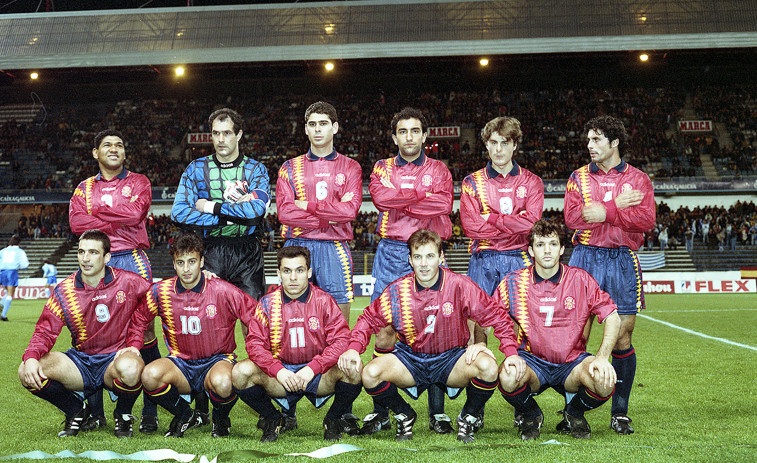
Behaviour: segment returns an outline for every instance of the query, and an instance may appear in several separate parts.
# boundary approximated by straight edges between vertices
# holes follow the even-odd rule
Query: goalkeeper
[[[239,143],[242,137],[242,117],[234,110],[223,108],[213,112],[208,118],[215,154],[195,160],[186,169],[181,178],[171,212],[172,219],[181,225],[194,228],[205,240],[205,268],[238,287],[258,301],[264,293],[264,271],[262,250],[255,232],[263,221],[270,201],[268,169],[261,163],[239,153]]]

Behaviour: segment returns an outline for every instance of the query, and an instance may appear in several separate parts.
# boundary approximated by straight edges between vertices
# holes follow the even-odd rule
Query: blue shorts
[[[371,302],[378,298],[387,286],[397,279],[414,271],[409,261],[409,250],[406,242],[384,238],[379,241],[373,263],[372,274],[373,288],[373,292],[371,296]],[[447,267],[446,259],[442,253],[440,266]]]
[[[109,365],[114,361],[116,353],[109,354],[93,355],[86,354],[70,347],[64,354],[72,360],[78,369],[83,379],[83,395],[87,397],[104,387],[104,374]]]
[[[282,398],[272,398],[281,406],[283,410],[289,410],[291,404],[296,404],[303,396],[308,398],[313,405],[317,408],[321,408],[334,394],[332,393],[325,396],[319,397],[317,393],[322,374],[316,374],[307,386],[305,391],[299,391],[295,393],[286,392],[286,397]],[[306,366],[308,364],[296,364],[298,365],[283,364],[286,369],[295,373]]]
[[[188,381],[193,395],[197,393],[205,391],[204,382],[206,376],[210,369],[217,363],[221,361],[227,361],[233,365],[236,363],[236,354],[232,353],[230,354],[216,354],[210,357],[194,360],[186,360],[172,356],[167,357],[176,365]]]
[[[569,265],[584,269],[595,278],[602,290],[608,293],[617,306],[619,315],[634,315],[645,308],[645,302],[643,288],[642,272],[638,257],[635,252],[626,247],[616,248],[604,248],[577,244],[571,256]]]
[[[466,349],[462,347],[456,347],[439,354],[432,354],[416,353],[406,344],[399,342],[395,346],[395,350],[390,354],[396,356],[412,375],[416,385],[412,387],[403,389],[412,399],[417,400],[420,394],[432,384],[437,384],[445,388],[447,394],[452,400],[462,392],[462,388],[447,387],[447,380],[459,358],[465,353]]]
[[[153,281],[150,261],[145,251],[141,249],[134,249],[132,250],[127,250],[111,253],[111,259],[108,265],[112,267],[130,271],[139,275],[151,282]]]
[[[483,251],[471,254],[467,274],[477,285],[489,295],[493,295],[497,287],[507,273],[524,268],[532,264],[531,258],[525,250],[510,250],[508,251]]]
[[[540,383],[540,388],[536,395],[551,387],[557,389],[563,393],[564,389],[564,383],[574,368],[576,368],[585,358],[590,356],[591,354],[585,352],[579,355],[577,359],[571,362],[558,364],[552,363],[542,359],[524,350],[519,349],[518,354],[535,373]]]
[[[18,270],[13,270],[7,269],[9,270],[4,270],[0,271],[0,286],[13,287],[18,287],[19,281],[19,277]]]
[[[57,276],[53,275],[47,277],[47,284],[53,285],[57,284]]]
[[[350,249],[345,241],[333,241],[292,238],[286,241],[284,246],[301,246],[309,249],[311,254],[312,282],[332,296],[338,304],[345,303],[350,303],[354,300],[353,287],[353,263]]]

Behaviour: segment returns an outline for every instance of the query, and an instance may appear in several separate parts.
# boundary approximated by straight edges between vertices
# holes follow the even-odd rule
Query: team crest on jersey
[[[346,177],[344,173],[338,173],[336,176],[335,180],[335,184],[338,186],[340,186],[344,185],[346,181]]]
[[[127,185],[122,188],[121,193],[123,197],[128,198],[131,196],[132,192],[131,187]]]
[[[123,290],[119,290],[116,294],[116,301],[119,303],[124,303],[126,300],[126,295],[124,291]]]
[[[576,305],[575,300],[572,296],[569,296],[565,298],[564,302],[564,306],[565,310],[570,311],[574,309]]]
[[[444,316],[448,316],[452,314],[454,305],[450,302],[445,302],[442,306],[442,313]]]
[[[432,176],[428,174],[427,174],[422,177],[422,185],[426,187],[430,186],[432,184],[433,180]]]
[[[517,198],[521,199],[525,198],[527,191],[526,187],[525,186],[521,186],[517,188],[516,193]]]
[[[206,306],[205,310],[207,318],[212,319],[217,315],[217,308],[216,306],[211,304],[211,305]]]
[[[632,186],[628,183],[624,183],[622,186],[622,192],[627,192],[632,190]]]
[[[314,316],[308,319],[308,328],[312,331],[318,331],[320,328],[320,323],[318,318]]]

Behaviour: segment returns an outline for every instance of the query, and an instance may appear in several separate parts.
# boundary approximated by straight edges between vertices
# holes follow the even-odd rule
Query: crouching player
[[[207,393],[213,405],[211,436],[216,437],[228,436],[230,432],[229,412],[237,400],[231,381],[232,369],[236,361],[234,332],[237,319],[245,323],[256,303],[254,299],[230,283],[216,277],[207,278],[201,269],[204,263],[204,245],[202,239],[192,233],[179,236],[169,247],[177,276],[155,283],[148,292],[146,307],[135,314],[133,325],[129,329],[129,346],[141,347],[145,327],[156,317],[161,318],[169,356],[149,363],[142,373],[142,383],[149,398],[175,415],[165,436],[180,438],[190,426],[192,415],[190,404],[193,396]]]
[[[560,258],[564,250],[561,242],[559,225],[542,219],[536,222],[528,237],[529,245],[528,252],[534,260],[534,265],[509,273],[498,286],[495,296],[501,300],[519,326],[517,337],[519,344],[519,354],[527,363],[526,374],[520,378],[503,367],[500,372],[500,389],[505,399],[516,409],[516,424],[523,440],[538,439],[544,417],[534,397],[550,387],[564,388],[568,402],[565,415],[569,431],[574,438],[590,438],[590,426],[584,417],[584,412],[599,407],[611,397],[616,381],[616,373],[609,361],[610,354],[618,336],[620,321],[616,306],[608,294],[601,290],[595,280],[585,270],[560,264]],[[583,329],[591,315],[596,315],[600,323],[605,322],[602,342],[595,357],[587,352]]]
[[[90,415],[90,410],[83,399],[105,386],[117,400],[114,415],[116,437],[131,437],[133,433],[131,410],[142,389],[140,377],[144,364],[137,349],[127,348],[127,337],[125,327],[129,325],[134,314],[143,305],[150,283],[137,274],[107,266],[110,259],[110,240],[104,232],[95,229],[86,231],[81,235],[78,246],[78,260],[80,269],[56,286],[43,309],[18,371],[20,382],[35,395],[50,402],[66,415],[64,428],[57,436],[76,436],[84,422]],[[70,330],[73,347],[65,352],[50,352],[64,326]],[[140,341],[144,334],[139,331]]]
[[[360,430],[357,418],[349,412],[352,404],[361,391],[361,365],[346,374],[336,366],[337,360],[346,349],[350,333],[348,325],[334,299],[328,293],[308,282],[312,272],[309,249],[299,246],[280,248],[277,255],[278,275],[282,283],[281,287],[265,295],[258,304],[249,325],[246,346],[249,358],[238,363],[233,369],[233,385],[240,399],[260,414],[261,420],[258,425],[264,431],[260,442],[274,442],[284,427],[285,418],[273,405],[270,397],[276,398],[284,410],[305,395],[316,407],[322,406],[333,393],[334,401],[324,420],[324,439],[334,441],[340,439],[343,432],[355,436]]]
[[[507,356],[503,368],[515,378],[520,379],[525,371],[525,363],[518,355],[511,319],[498,302],[483,291],[469,278],[441,267],[441,238],[433,231],[422,229],[412,234],[407,242],[413,272],[392,282],[358,319],[350,337],[349,349],[339,359],[339,367],[347,371],[360,364],[360,353],[364,352],[373,334],[390,325],[396,330],[400,340],[392,353],[377,357],[364,366],[362,378],[367,393],[374,398],[375,403],[394,411],[397,426],[395,439],[399,441],[412,439],[412,426],[417,418],[416,412],[399,394],[397,388],[402,388],[414,399],[431,384],[437,384],[445,388],[450,398],[455,398],[466,387],[467,399],[457,420],[458,432],[457,439],[466,443],[472,442],[478,421],[476,416],[493,393],[498,381],[497,362],[482,342],[465,348],[470,336],[467,322],[469,318],[486,327],[492,326],[496,337],[500,340],[500,348]]]

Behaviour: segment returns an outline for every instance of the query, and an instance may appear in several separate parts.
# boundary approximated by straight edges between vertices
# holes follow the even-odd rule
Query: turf
[[[455,461],[649,461],[656,462],[687,461],[757,461],[757,390],[754,379],[757,373],[757,295],[648,295],[646,315],[687,329],[753,347],[749,349],[697,336],[638,316],[633,343],[638,353],[638,368],[630,409],[636,434],[619,437],[609,429],[609,404],[586,415],[592,427],[592,439],[580,442],[554,432],[563,398],[549,390],[537,398],[547,417],[538,442],[521,443],[512,424],[512,409],[497,393],[488,404],[485,428],[477,434],[475,444],[465,445],[456,441],[454,435],[438,436],[428,431],[426,396],[413,404],[419,414],[412,442],[394,443],[392,431],[384,431],[372,437],[344,437],[341,442],[365,449],[333,457],[328,461],[405,462],[438,460]],[[153,449],[171,448],[179,452],[241,460],[267,456],[266,461],[290,461],[299,457],[281,456],[290,452],[311,452],[327,445],[322,439],[324,410],[315,410],[309,403],[301,402],[298,408],[299,429],[283,435],[273,444],[261,444],[256,414],[240,401],[232,411],[232,436],[224,439],[211,439],[208,428],[189,431],[183,439],[166,439],[160,434],[147,436],[136,433],[133,439],[116,439],[112,434],[112,404],[106,403],[109,427],[72,438],[57,439],[63,417],[55,408],[25,391],[17,380],[17,368],[43,303],[17,300],[13,302],[9,323],[0,323],[0,336],[4,343],[0,355],[0,456],[39,450],[53,454],[67,449],[79,453],[89,450],[109,450],[124,454]],[[370,399],[363,393],[355,403],[354,412],[360,417],[371,411]],[[447,413],[454,418],[462,405],[462,399],[447,402]],[[594,328],[589,350],[595,350],[601,338],[601,325]],[[70,337],[63,332],[55,348],[62,351],[70,346]],[[251,449],[264,454],[240,456],[228,452]],[[163,432],[171,418],[161,409],[160,427]],[[367,305],[367,298],[360,298],[352,305],[358,309]],[[241,346],[237,352],[240,357],[246,357]],[[353,311],[352,324],[360,312]]]

